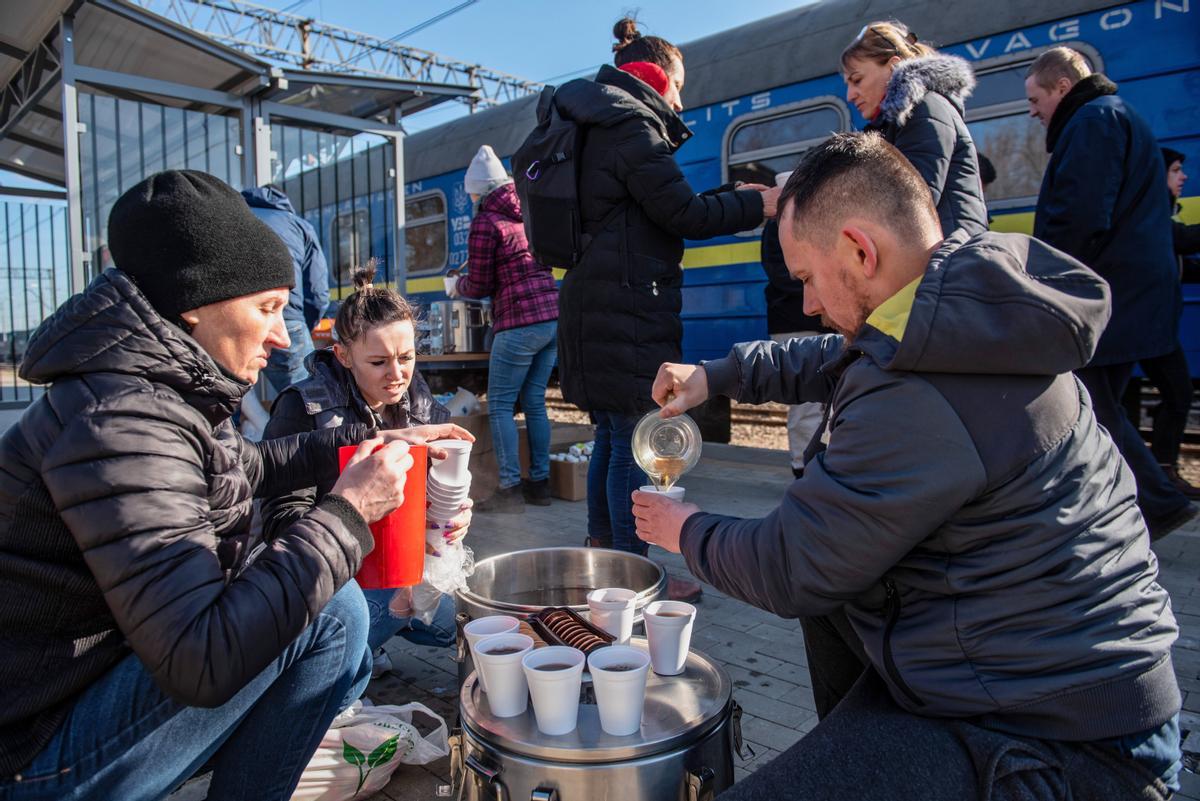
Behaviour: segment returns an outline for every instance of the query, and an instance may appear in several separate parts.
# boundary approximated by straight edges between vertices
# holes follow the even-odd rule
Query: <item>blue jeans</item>
[[[317,617],[273,663],[251,680],[230,700],[217,708],[190,707],[173,700],[160,689],[136,655],[127,656],[82,693],[50,742],[21,773],[22,781],[0,780],[0,800],[50,799],[148,801],[165,797],[212,757],[213,773],[208,798],[221,800],[282,801],[289,799],[304,769],[336,714],[361,695],[370,678],[371,660],[367,647],[368,609],[357,583],[352,580],[334,595]]]
[[[285,327],[290,340],[290,346],[286,349],[275,349],[269,354],[267,366],[263,369],[263,373],[276,394],[307,378],[308,372],[303,360],[315,349],[309,329],[303,320],[285,319]]]
[[[530,454],[530,481],[547,480],[549,473],[550,425],[545,406],[545,397],[548,380],[557,358],[557,321],[549,321],[501,331],[495,335],[490,356],[487,395],[490,427],[499,468],[499,487],[503,489],[519,485],[521,477],[516,424],[513,418],[516,401],[519,397],[526,420]]]
[[[380,647],[396,634],[417,645],[440,647],[452,647],[456,638],[455,605],[452,595],[443,595],[435,611],[433,620],[428,624],[416,618],[398,618],[391,615],[387,607],[395,590],[389,589],[363,590],[369,610],[369,623],[368,643],[372,652]]]
[[[640,417],[612,412],[594,411],[591,416],[596,425],[594,448],[589,466],[587,486],[588,520],[588,535],[595,543],[610,543],[614,549],[645,555],[649,546],[636,536],[631,497],[633,492],[649,482],[646,474],[637,466],[632,453],[632,434]]]

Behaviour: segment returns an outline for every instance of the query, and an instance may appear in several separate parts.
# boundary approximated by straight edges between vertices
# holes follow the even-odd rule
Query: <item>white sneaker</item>
[[[393,667],[390,657],[384,648],[380,647],[373,655],[372,678],[378,678],[384,674],[391,671]]]

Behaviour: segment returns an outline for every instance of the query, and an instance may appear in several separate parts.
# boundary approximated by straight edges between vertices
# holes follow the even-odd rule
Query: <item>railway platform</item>
[[[807,734],[817,724],[799,623],[782,619],[729,598],[706,586],[692,645],[720,662],[733,678],[735,697],[744,710],[743,733],[757,755],[745,762],[735,758],[735,776],[741,780]],[[690,499],[706,509],[743,516],[761,516],[773,508],[792,479],[784,451],[706,444],[702,461],[683,481]],[[1154,547],[1160,558],[1162,584],[1170,590],[1182,633],[1174,652],[1175,666],[1184,695],[1183,728],[1191,733],[1185,748],[1200,755],[1200,524],[1194,523],[1171,534]],[[525,515],[478,514],[468,540],[479,559],[517,549],[582,545],[586,527],[586,503],[554,500],[549,507],[528,507]],[[366,694],[378,704],[420,701],[452,720],[455,706],[456,667],[449,650],[414,647],[397,637],[387,645],[395,670],[372,682]],[[369,801],[426,801],[448,791],[449,758],[421,767],[400,765],[388,786]],[[1185,770],[1179,800],[1200,801],[1200,776]],[[650,555],[678,575],[687,575],[682,558],[653,548]],[[179,791],[171,801],[198,801],[203,798],[203,781]]]

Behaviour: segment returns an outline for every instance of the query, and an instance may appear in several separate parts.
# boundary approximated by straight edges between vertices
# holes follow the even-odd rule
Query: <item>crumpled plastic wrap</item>
[[[389,604],[389,613],[398,618],[416,618],[427,624],[432,622],[442,595],[454,593],[467,586],[467,580],[474,572],[475,562],[472,550],[460,541],[448,544],[443,540],[441,529],[427,532],[427,540],[437,551],[439,555],[426,553],[423,581],[412,587],[397,589]]]

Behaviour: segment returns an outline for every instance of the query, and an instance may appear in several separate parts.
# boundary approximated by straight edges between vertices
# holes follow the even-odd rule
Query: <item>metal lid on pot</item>
[[[589,680],[586,673],[576,731],[560,736],[543,735],[537,728],[532,703],[521,717],[498,718],[491,715],[486,695],[478,689],[477,673],[472,673],[461,689],[460,706],[462,721],[477,737],[503,750],[537,759],[569,763],[595,763],[627,760],[675,750],[699,740],[723,719],[731,701],[732,687],[728,675],[718,664],[693,649],[680,676],[661,677],[651,670],[648,676],[642,726],[639,733],[627,736],[612,736],[602,731]],[[630,645],[646,649],[645,638],[633,638]]]

